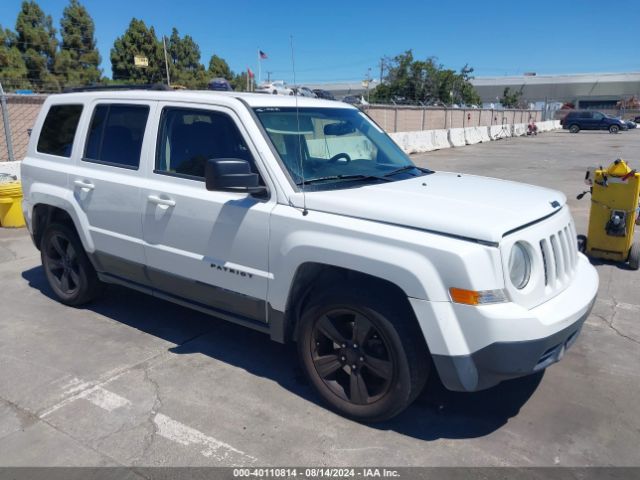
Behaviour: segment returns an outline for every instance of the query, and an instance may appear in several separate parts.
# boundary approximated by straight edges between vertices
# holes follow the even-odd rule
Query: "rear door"
[[[142,194],[144,209],[143,225],[148,274],[158,295],[199,305],[222,314],[230,314],[251,322],[264,322],[266,318],[266,296],[269,277],[268,258],[269,216],[276,199],[257,198],[245,193],[213,191],[206,190],[204,179],[205,162],[211,158],[239,158],[250,162],[255,172],[260,173],[255,161],[257,152],[231,109],[206,105],[178,103],[161,103],[159,107],[157,145],[153,168]]]
[[[70,181],[76,199],[87,217],[91,236],[95,245],[95,260],[98,269],[114,276],[145,285],[144,265],[145,261],[142,234],[141,183],[144,179],[140,166],[140,160],[149,150],[153,151],[154,139],[146,127],[152,111],[155,107],[155,102],[99,101],[92,103],[89,123],[85,138],[82,156]]]

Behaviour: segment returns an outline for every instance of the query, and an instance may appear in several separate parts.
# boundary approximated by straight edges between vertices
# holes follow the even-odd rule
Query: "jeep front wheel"
[[[359,421],[381,421],[395,416],[407,407],[421,391],[427,379],[430,360],[421,332],[408,308],[398,308],[399,301],[380,300],[389,296],[342,289],[330,289],[312,298],[301,319],[298,340],[298,351],[304,370],[313,386],[329,406],[341,414]]]
[[[100,292],[101,284],[93,267],[89,260],[75,231],[66,225],[53,223],[45,229],[40,246],[42,263],[48,283],[60,301],[65,304],[73,306],[81,305],[94,299]]]

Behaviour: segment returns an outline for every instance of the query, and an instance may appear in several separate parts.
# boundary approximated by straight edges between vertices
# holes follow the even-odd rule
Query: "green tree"
[[[99,66],[101,59],[96,46],[95,27],[93,20],[84,6],[80,4],[78,0],[70,0],[69,4],[65,7],[61,21],[61,35],[62,39],[61,50],[56,59],[55,66],[55,71],[61,83],[68,85],[85,85],[99,82],[102,76]]]
[[[208,70],[210,74],[213,78],[218,78],[216,77],[224,78],[230,81],[235,77],[229,66],[227,62],[222,58],[215,54],[210,57]]]
[[[241,73],[234,75],[232,80],[230,82],[235,91],[241,91],[239,92],[247,91],[247,79],[248,73],[245,71],[241,72]],[[253,85],[253,91],[255,88],[255,79],[251,78],[249,83]]]
[[[409,50],[391,59],[387,58],[382,60],[387,69],[387,73],[382,82],[371,93],[372,101],[380,102],[399,101],[433,104],[443,103],[449,105],[454,103],[459,104],[478,104],[480,99],[471,82],[473,69],[465,65],[459,72],[449,69],[445,69],[433,56],[423,61],[414,59],[413,51]]]
[[[50,15],[46,15],[35,1],[23,1],[17,18],[15,31],[17,35],[15,41],[15,45],[20,52],[25,62],[27,70],[27,76],[34,89],[43,91],[54,90],[59,90],[59,84],[52,73],[55,61],[57,46],[56,32]]]
[[[505,87],[503,92],[503,96],[499,100],[504,108],[516,108],[520,105],[521,99],[522,91],[517,91],[511,92],[510,87]]]
[[[167,44],[167,52],[169,64],[171,83],[185,86],[189,88],[204,88],[207,81],[207,76],[203,66],[200,61],[201,57],[200,49],[191,36],[187,35],[181,37],[177,29],[173,28],[172,33]]]
[[[114,81],[125,83],[157,83],[166,81],[165,66],[162,46],[157,37],[153,27],[147,27],[144,21],[133,18],[124,34],[116,39],[110,53],[110,57]],[[137,67],[134,63],[134,56],[146,57],[148,61],[148,67]]]
[[[459,76],[460,80],[459,89],[459,93],[462,103],[469,105],[480,105],[482,101],[471,81],[474,78],[472,74],[474,69],[466,64],[460,71]]]
[[[11,90],[19,88],[27,88],[30,86],[27,74],[27,68],[21,53],[15,45],[16,37],[14,33],[8,29],[4,29],[0,25],[0,80],[5,90]]]

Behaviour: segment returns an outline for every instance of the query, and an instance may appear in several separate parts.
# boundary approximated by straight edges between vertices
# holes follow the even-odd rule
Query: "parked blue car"
[[[625,122],[618,118],[613,117],[597,111],[577,111],[570,111],[561,121],[562,129],[567,129],[572,133],[577,133],[581,130],[607,130],[611,133],[617,133],[622,130],[629,129]]]

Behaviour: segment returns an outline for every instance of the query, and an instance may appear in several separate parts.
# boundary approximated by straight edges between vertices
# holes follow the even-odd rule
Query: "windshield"
[[[254,109],[294,182],[298,185],[312,186],[316,189],[340,186],[349,187],[355,182],[371,182],[400,180],[413,176],[424,175],[428,170],[417,168],[403,151],[377,126],[358,110],[345,108],[299,108],[261,107]]]

